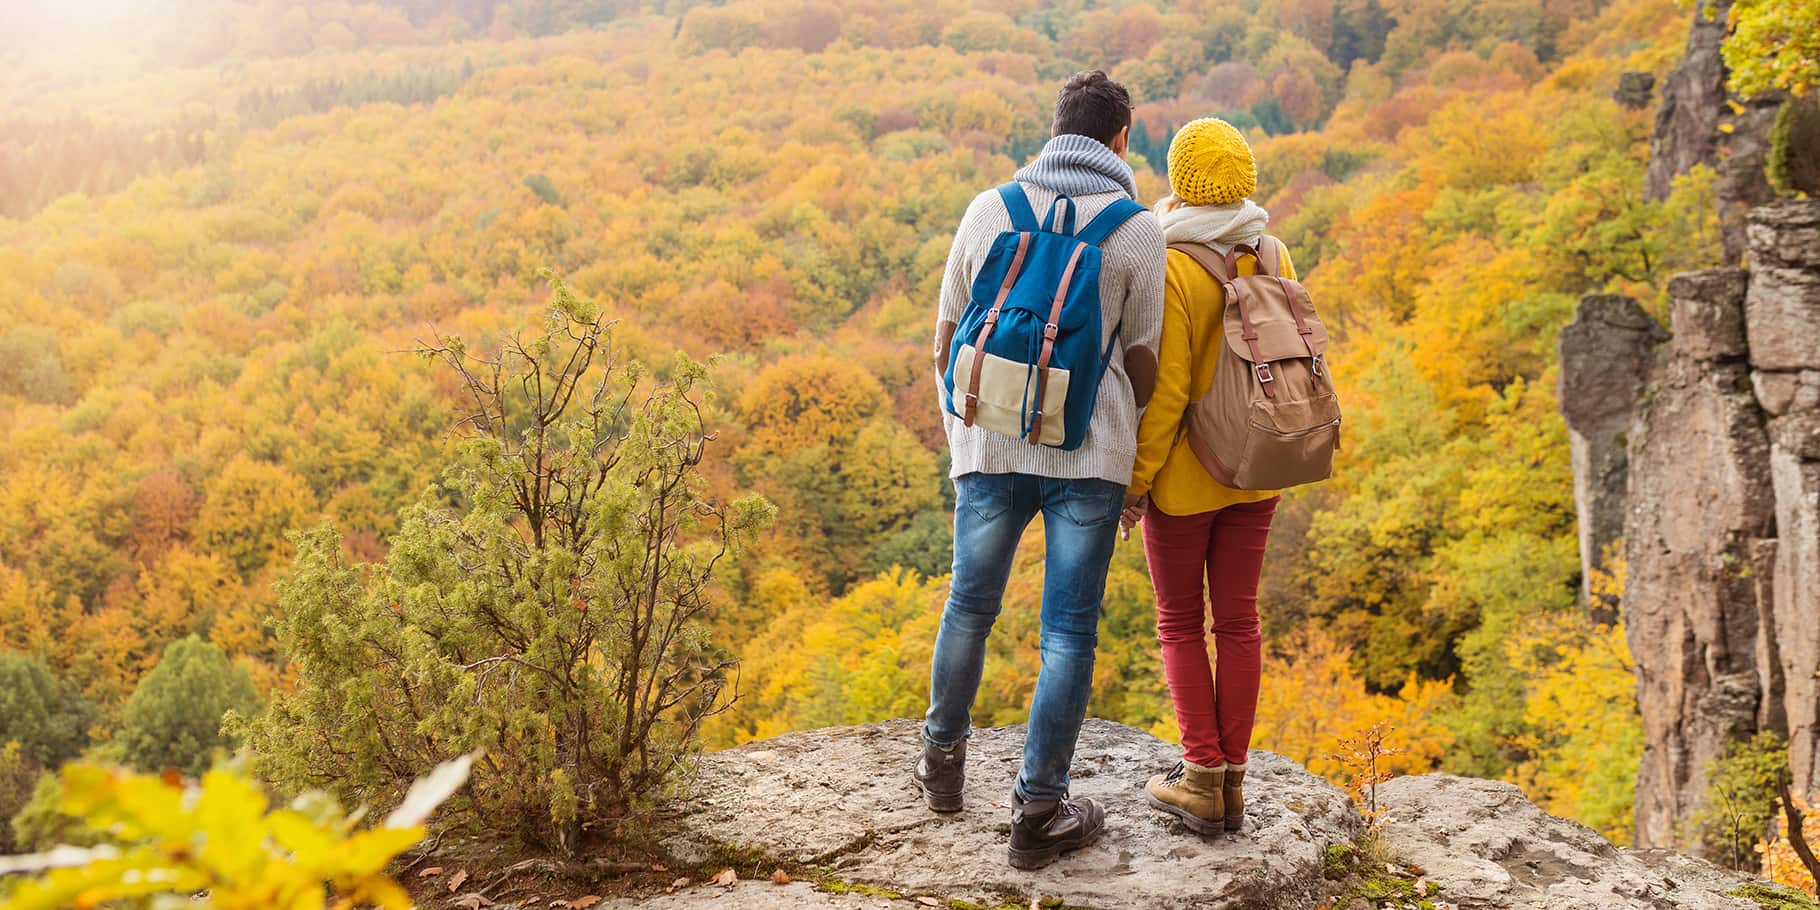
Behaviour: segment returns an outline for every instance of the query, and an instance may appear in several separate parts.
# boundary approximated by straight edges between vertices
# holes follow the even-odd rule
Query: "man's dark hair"
[[[1077,73],[1068,79],[1058,94],[1052,127],[1052,135],[1074,134],[1087,136],[1109,145],[1120,131],[1130,126],[1132,121],[1131,99],[1127,90],[1099,69]]]

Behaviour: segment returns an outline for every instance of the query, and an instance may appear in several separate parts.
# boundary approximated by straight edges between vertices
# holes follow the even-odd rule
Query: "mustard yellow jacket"
[[[1171,249],[1166,255],[1165,304],[1155,389],[1140,422],[1137,453],[1129,494],[1149,494],[1153,506],[1170,515],[1189,515],[1218,510],[1236,504],[1260,501],[1278,495],[1279,491],[1241,491],[1224,486],[1207,473],[1191,450],[1182,429],[1187,408],[1210,391],[1218,357],[1226,356],[1223,321],[1225,306],[1224,293],[1216,280],[1188,255]],[[1236,267],[1239,275],[1256,274],[1260,265],[1255,255],[1240,256]],[[1297,277],[1286,247],[1280,256],[1284,277]]]

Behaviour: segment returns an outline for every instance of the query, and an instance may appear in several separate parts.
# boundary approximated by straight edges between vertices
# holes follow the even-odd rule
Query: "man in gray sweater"
[[[1163,309],[1165,240],[1156,218],[1146,210],[1125,220],[1100,246],[1101,349],[1110,352],[1083,444],[1071,451],[1005,435],[944,413],[957,493],[952,584],[934,650],[930,702],[923,730],[924,749],[913,775],[932,810],[957,812],[962,806],[965,748],[989,634],[998,613],[1020,537],[1036,515],[1042,514],[1046,548],[1040,643],[1042,666],[1031,704],[1023,762],[1012,793],[1011,864],[1034,869],[1094,840],[1105,829],[1103,808],[1068,795],[1068,773],[1091,687],[1101,602],[1135,455],[1138,419],[1154,385]],[[1077,74],[1062,87],[1056,103],[1051,139],[1035,161],[1014,175],[1035,211],[1044,213],[1060,194],[1072,197],[1085,224],[1114,202],[1136,197],[1133,172],[1124,161],[1132,116],[1129,93],[1100,71]],[[973,200],[959,226],[945,269],[935,340],[937,371],[945,373],[952,339],[977,275],[998,235],[1013,228],[1002,194],[990,189]]]

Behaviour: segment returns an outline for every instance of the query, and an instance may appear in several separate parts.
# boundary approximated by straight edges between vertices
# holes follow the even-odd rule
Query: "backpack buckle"
[[[1055,323],[1051,322],[1044,325],[1043,338],[1046,340],[1052,341],[1056,339],[1059,333],[1059,326]]]
[[[1324,354],[1317,354],[1312,359],[1312,364],[1311,369],[1313,374],[1318,377],[1326,377],[1324,358]]]
[[[1268,384],[1276,381],[1268,363],[1261,363],[1259,364],[1254,364],[1254,372],[1259,382],[1263,384]]]

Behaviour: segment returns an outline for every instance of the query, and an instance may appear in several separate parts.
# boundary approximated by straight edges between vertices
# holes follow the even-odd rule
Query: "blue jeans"
[[[969,736],[971,711],[981,679],[986,640],[997,617],[1021,535],[1038,512],[1043,515],[1046,550],[1040,638],[1041,668],[1031,703],[1022,768],[1016,784],[1017,794],[1030,801],[1057,799],[1067,795],[1069,769],[1091,688],[1101,606],[1125,491],[1121,485],[1101,480],[1067,480],[1020,474],[968,474],[957,479],[952,583],[933,653],[930,704],[922,733],[926,742],[947,748]]]

